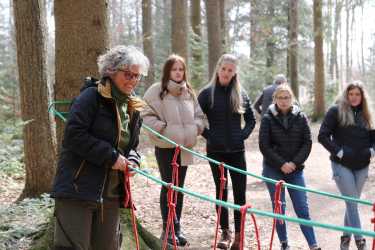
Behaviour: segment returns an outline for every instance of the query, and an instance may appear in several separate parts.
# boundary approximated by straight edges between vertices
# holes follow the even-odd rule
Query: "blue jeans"
[[[341,164],[331,161],[331,165],[332,169],[333,177],[339,190],[342,195],[348,196],[356,198],[360,198],[363,187],[368,177],[368,172],[369,168],[367,167],[357,170],[352,170],[341,165]],[[344,226],[352,227],[357,228],[361,228],[361,223],[359,214],[358,209],[358,204],[354,202],[346,202],[346,208],[344,220]],[[360,235],[355,235],[355,240],[360,239],[363,237]],[[344,236],[351,236],[351,233],[344,232]]]
[[[271,178],[275,180],[283,180],[288,183],[305,187],[305,183],[303,173],[303,171],[299,171],[289,174],[285,174],[275,169],[268,166],[263,162],[263,171],[262,175],[265,177]],[[309,210],[308,205],[306,192],[288,188],[288,192],[292,202],[293,206],[295,212],[298,217],[303,219],[310,220]],[[310,248],[318,245],[317,244],[313,227],[310,226],[300,225],[301,230]],[[286,227],[286,222],[285,220],[283,224],[276,222],[276,229],[280,242],[288,242]],[[271,183],[266,183],[270,196],[272,204],[274,210],[274,201],[275,185]],[[285,214],[286,203],[285,200],[285,190],[283,189],[281,194],[282,208],[282,213]]]

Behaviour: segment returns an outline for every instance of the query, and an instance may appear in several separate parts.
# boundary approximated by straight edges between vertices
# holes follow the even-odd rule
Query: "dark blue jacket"
[[[215,87],[214,100],[214,104],[211,108],[211,97],[212,85],[202,90],[198,97],[198,100],[202,110],[207,116],[209,124],[209,130],[206,127],[202,135],[207,141],[207,152],[239,152],[244,151],[244,140],[248,138],[255,126],[255,120],[250,101],[246,93],[242,91],[241,93],[243,101],[244,114],[243,115],[245,123],[244,127],[241,129],[241,114],[231,111],[230,96],[232,84],[226,87],[217,84]]]
[[[275,104],[272,104],[268,109],[262,119],[259,134],[259,147],[263,155],[265,163],[269,166],[275,169],[280,170],[283,164],[287,162],[293,162],[297,168],[296,170],[302,170],[304,167],[304,163],[310,154],[312,145],[311,134],[306,115],[302,113],[297,105],[293,105],[292,110],[284,117],[278,110]]]
[[[321,125],[318,137],[319,142],[331,153],[330,159],[350,169],[360,169],[368,166],[369,164],[371,155],[370,148],[374,146],[373,129],[372,131],[366,128],[364,124],[361,109],[352,110],[355,120],[355,125],[351,126],[342,126],[339,124],[338,111],[337,105],[333,105],[327,112]],[[343,156],[341,159],[337,157],[337,153],[342,149],[343,151]]]
[[[107,87],[99,83],[98,87],[89,87],[83,90],[79,96],[74,101],[71,107],[68,120],[65,129],[64,137],[59,158],[58,165],[51,196],[55,198],[67,198],[100,202],[103,200],[103,190],[107,180],[108,172],[116,161],[120,150],[125,157],[128,157],[129,153],[135,151],[139,141],[139,135],[141,124],[140,112],[134,111],[131,115],[131,119],[129,125],[131,133],[130,139],[126,148],[120,149],[117,148],[119,137],[119,126],[120,122],[115,101],[111,97]],[[123,194],[123,190],[119,193]]]

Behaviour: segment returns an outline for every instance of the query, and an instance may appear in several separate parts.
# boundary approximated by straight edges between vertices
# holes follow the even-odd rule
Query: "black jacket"
[[[272,104],[268,109],[262,119],[259,134],[259,146],[264,158],[266,164],[271,167],[280,170],[283,164],[287,162],[293,162],[297,168],[296,170],[302,170],[304,167],[304,163],[310,154],[312,145],[311,134],[306,115],[301,111],[297,105],[293,105],[291,111],[284,117],[277,109],[276,105]]]
[[[211,108],[211,97],[212,85],[202,90],[198,97],[198,100],[202,110],[207,116],[209,124],[209,130],[206,127],[202,135],[207,141],[207,152],[239,152],[244,151],[244,140],[248,138],[255,126],[255,120],[250,101],[246,93],[242,91],[241,93],[243,100],[243,107],[245,111],[243,115],[245,123],[244,127],[241,129],[241,114],[232,111],[230,103],[230,95],[233,84],[229,84],[226,88],[216,83],[214,95],[214,104]]]
[[[350,169],[360,169],[368,166],[370,161],[371,154],[370,149],[374,143],[374,139],[371,139],[373,132],[366,128],[364,124],[361,109],[352,110],[355,120],[355,126],[348,126],[344,127],[339,124],[338,115],[338,108],[336,104],[330,108],[326,114],[324,120],[321,125],[318,137],[319,142],[331,153],[330,159]],[[337,157],[337,153],[342,149],[343,151],[343,156],[341,159]]]
[[[53,198],[68,198],[93,201],[98,202],[102,202],[103,198],[103,192],[109,171],[116,161],[120,150],[125,157],[137,155],[135,151],[139,141],[139,135],[141,124],[141,119],[138,111],[133,112],[129,125],[131,133],[129,142],[126,148],[118,149],[117,145],[119,138],[119,130],[118,126],[119,118],[115,101],[110,96],[100,89],[106,90],[102,84],[103,88],[91,87],[84,89],[81,93],[74,101],[69,112],[69,117],[66,126],[56,174],[51,195]],[[123,194],[123,190],[119,193]]]

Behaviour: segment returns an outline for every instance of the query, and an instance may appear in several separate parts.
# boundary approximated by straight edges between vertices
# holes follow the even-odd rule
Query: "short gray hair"
[[[145,76],[147,76],[149,65],[149,61],[147,57],[137,48],[133,46],[126,46],[120,45],[111,49],[104,54],[99,56],[97,62],[100,76],[103,77],[109,76],[115,73],[119,70],[123,70],[126,67],[133,65],[138,65],[140,68],[140,73]]]
[[[274,80],[274,84],[280,84],[285,83],[287,82],[287,78],[282,74],[279,74],[275,76]]]

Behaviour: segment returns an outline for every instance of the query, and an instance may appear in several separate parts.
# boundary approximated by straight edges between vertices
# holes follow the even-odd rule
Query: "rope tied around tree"
[[[140,248],[139,239],[136,221],[135,211],[135,207],[132,200],[131,190],[130,179],[129,163],[126,161],[124,173],[124,186],[125,194],[124,203],[124,207],[130,207],[131,210],[132,224],[134,235],[135,240],[136,244],[136,249],[139,250]]]
[[[220,176],[220,185],[219,200],[222,200],[226,181],[225,175],[225,171],[224,164],[222,161],[219,166]],[[214,246],[213,244],[214,250],[216,250],[217,241],[218,235],[218,230],[221,217],[221,211],[222,207],[220,206],[218,206],[217,217],[216,228],[215,233]]]
[[[285,183],[283,180],[279,180],[275,185],[274,202],[274,213],[277,214],[282,214],[282,204],[281,197],[283,185]],[[273,221],[272,231],[271,235],[270,244],[270,250],[272,250],[273,241],[274,237],[275,227],[276,229],[276,223],[284,224],[283,223],[285,222],[283,220],[274,218]]]
[[[246,204],[240,207],[241,219],[240,238],[240,250],[243,250],[244,248],[245,229],[245,225],[247,210],[253,207],[249,204]],[[257,249],[260,250],[261,250],[261,246],[260,241],[259,230],[256,221],[256,219],[253,213],[250,213],[252,219],[254,224],[255,231],[257,243]]]

